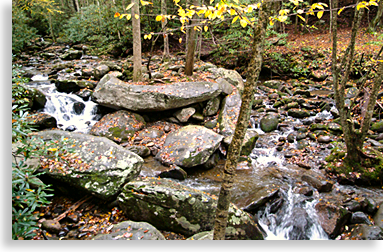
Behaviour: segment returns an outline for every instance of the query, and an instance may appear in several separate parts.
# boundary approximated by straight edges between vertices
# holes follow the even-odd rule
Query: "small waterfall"
[[[305,198],[300,194],[294,193],[291,186],[287,192],[281,191],[282,196],[279,201],[283,202],[281,207],[276,212],[273,208],[274,204],[267,205],[264,211],[259,211],[258,213],[259,223],[266,232],[267,234],[266,240],[328,240],[328,237],[319,223],[317,215],[314,207],[319,201],[313,198]]]
[[[56,118],[58,127],[64,130],[80,132],[87,133],[94,124],[98,121],[97,110],[97,104],[90,100],[86,101],[76,95],[71,94],[60,93],[56,91],[49,94],[45,107],[43,112],[48,114]]]
[[[36,88],[42,91],[46,95],[47,101],[42,112],[53,116],[57,122],[57,127],[64,130],[87,133],[90,129],[101,117],[97,114],[98,110],[97,104],[90,100],[85,101],[80,97],[71,93],[70,94],[58,92],[54,84],[51,84],[46,75],[38,74],[31,78],[32,81],[28,85]]]

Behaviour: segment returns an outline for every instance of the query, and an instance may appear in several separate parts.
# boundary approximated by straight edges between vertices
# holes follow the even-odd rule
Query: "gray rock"
[[[208,101],[203,111],[203,115],[206,116],[211,116],[216,115],[219,110],[220,106],[220,101],[219,97],[216,97]]]
[[[321,180],[313,176],[307,175],[303,175],[301,178],[302,180],[307,182],[310,185],[318,190],[318,192],[329,192],[332,190],[333,186],[333,182],[331,182],[327,180]]]
[[[69,49],[67,52],[60,56],[61,59],[66,60],[71,60],[80,59],[82,56],[82,51],[78,50]]]
[[[207,70],[212,73],[218,77],[221,77],[231,84],[235,86],[239,91],[242,95],[244,88],[244,84],[242,76],[236,71],[234,70],[230,70],[222,68],[211,68]]]
[[[265,132],[270,132],[276,130],[278,126],[279,120],[278,121],[278,116],[275,114],[269,114],[265,116],[260,120],[260,128]]]
[[[372,226],[365,224],[360,224],[353,229],[351,233],[351,237],[349,237],[353,240],[383,240],[383,229],[377,226]]]
[[[239,92],[235,89],[232,93],[224,98],[221,104],[221,110],[219,114],[218,120],[219,124],[219,133],[225,137],[233,135],[235,130],[236,125],[239,115],[241,105],[242,101]]]
[[[293,108],[288,110],[288,115],[295,118],[302,118],[309,117],[310,115],[310,114],[307,110],[303,109],[302,109]]]
[[[126,149],[140,156],[141,157],[146,157],[150,155],[151,153],[150,149],[148,147],[140,145],[132,145],[134,146],[130,146],[126,147]]]
[[[349,220],[351,217],[351,213],[345,209],[325,202],[318,202],[315,206],[317,213],[319,222],[323,229],[332,240],[339,235],[342,228]]]
[[[96,136],[103,136],[117,142],[127,141],[130,137],[134,135],[134,133],[144,128],[146,125],[145,121],[142,116],[138,115],[138,114],[123,110],[121,110],[116,112],[105,115],[101,120],[94,124],[89,133]]]
[[[152,111],[160,111],[184,107],[188,105],[212,99],[222,93],[220,85],[212,82],[189,82],[175,83],[163,86],[149,85],[135,85],[124,82],[108,74],[107,73],[100,81],[94,91],[93,97],[96,102],[104,106],[114,108],[123,108],[135,111],[143,111],[147,112]]]
[[[145,222],[125,221],[114,225],[111,229],[111,233],[107,234],[99,234],[95,236],[92,240],[165,240],[165,239],[161,232],[149,223]]]
[[[212,231],[206,231],[198,233],[186,239],[187,240],[213,240],[214,233],[213,229]]]
[[[138,176],[141,170],[143,159],[137,155],[123,148],[107,138],[78,133],[56,130],[51,130],[47,131],[42,131],[37,133],[37,137],[41,138],[43,141],[52,140],[59,140],[61,144],[65,144],[63,138],[69,139],[70,143],[74,150],[73,159],[77,160],[77,165],[67,165],[60,163],[56,166],[45,169],[47,175],[52,178],[66,183],[69,185],[68,189],[76,189],[77,196],[82,191],[92,194],[104,200],[110,200],[117,196],[123,184]]]
[[[378,210],[373,217],[373,218],[375,225],[383,229],[383,204],[382,202],[379,206]]]
[[[163,163],[168,165],[175,164],[179,166],[188,168],[204,164],[217,149],[222,141],[223,137],[213,131],[202,126],[197,126],[189,125],[179,129],[179,130],[173,132],[168,135],[162,148],[156,156],[156,159]]]
[[[110,71],[110,68],[106,65],[102,65],[104,64],[100,65],[95,68],[94,69],[94,76],[96,80],[99,80]]]
[[[64,79],[62,80],[55,80],[55,85],[58,91],[61,92],[71,93],[72,92],[76,92],[83,88],[86,88],[93,89],[94,86],[92,82],[84,80],[70,80]]]
[[[332,140],[331,136],[327,135],[319,135],[317,139],[318,143],[330,143]]]
[[[369,219],[366,214],[360,211],[352,213],[351,220],[350,218],[350,223],[355,224],[363,224],[372,225],[371,221]]]
[[[283,82],[280,80],[268,80],[264,82],[263,85],[270,88],[274,89],[278,89],[279,90],[282,86]]]
[[[157,173],[157,177],[164,178],[171,178],[180,180],[184,180],[187,178],[187,174],[181,167],[174,165],[172,165],[169,169],[162,171],[158,174]]]
[[[187,107],[189,108],[184,108],[180,110],[179,110],[173,114],[179,121],[184,123],[188,121],[191,116],[196,112],[196,109],[192,107]]]
[[[204,192],[180,184],[168,179],[145,178],[139,178],[126,184],[118,198],[119,206],[128,218],[132,220],[139,220],[147,222],[160,229],[182,234],[188,236],[194,235],[204,231],[209,231],[213,229],[217,204],[217,197]],[[226,239],[242,240],[243,239],[263,239],[262,231],[258,225],[248,213],[244,212],[231,203],[228,212],[228,221],[226,231]]]
[[[54,234],[58,234],[60,232],[61,228],[61,224],[56,220],[46,220],[42,222],[42,229],[48,231],[50,233]]]

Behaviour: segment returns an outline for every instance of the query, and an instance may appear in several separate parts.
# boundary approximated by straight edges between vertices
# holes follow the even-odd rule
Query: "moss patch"
[[[327,156],[325,160],[328,162],[325,168],[328,173],[337,177],[339,183],[344,184],[355,184],[365,186],[372,186],[383,185],[383,154],[375,150],[371,149],[368,150],[368,154],[371,158],[367,157],[363,159],[362,163],[347,163],[344,159],[346,152],[339,148],[334,148],[329,156]]]

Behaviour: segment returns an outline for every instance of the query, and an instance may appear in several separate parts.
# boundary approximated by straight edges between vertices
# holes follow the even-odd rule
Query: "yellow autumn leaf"
[[[247,21],[243,19],[241,19],[240,22],[241,25],[244,29],[247,25]]]
[[[126,17],[127,20],[130,20],[131,18],[131,14],[127,14]]]
[[[305,22],[305,17],[304,19],[301,15],[297,15],[297,16]]]
[[[271,19],[270,19],[269,23],[272,27],[274,25],[274,21]]]
[[[139,15],[137,14],[135,14],[135,18],[138,19],[139,19]]]
[[[340,13],[346,8],[344,7],[340,9],[337,14],[340,15]]]
[[[128,10],[135,4],[133,3],[129,4],[126,8],[126,10]]]
[[[146,1],[140,0],[140,1],[143,7],[144,6],[149,5],[149,4],[153,4],[153,3]]]
[[[230,9],[229,12],[230,15],[235,15],[236,13],[237,12],[233,9]]]
[[[53,151],[51,152],[56,151],[59,149],[57,148],[50,148],[46,150],[49,151]]]
[[[232,24],[236,22],[236,20],[240,17],[238,16],[237,16],[233,18],[232,23]]]
[[[164,18],[163,17],[162,15],[158,15],[157,17],[156,15],[156,21],[160,21]]]
[[[179,41],[179,43],[182,43],[182,38],[180,38]]]
[[[120,16],[121,14],[118,12],[116,12],[114,16],[115,18]]]
[[[207,32],[208,30],[208,26],[204,26],[204,31]]]
[[[317,14],[318,19],[322,19],[321,18],[323,15],[324,11],[319,11]]]
[[[205,13],[205,11],[206,10],[202,9],[201,10],[197,12],[198,17],[199,15]]]

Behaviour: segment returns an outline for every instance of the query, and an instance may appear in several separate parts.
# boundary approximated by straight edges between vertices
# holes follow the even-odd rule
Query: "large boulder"
[[[184,107],[188,105],[212,99],[222,93],[222,89],[220,84],[211,82],[188,82],[174,83],[167,85],[139,85],[127,83],[120,80],[109,74],[106,74],[100,81],[94,91],[93,97],[96,102],[104,106],[118,109],[121,108],[139,112],[160,111]]]
[[[70,144],[74,151],[72,155],[67,160],[67,162],[56,162],[52,163],[47,160],[42,163],[42,167],[48,176],[59,181],[64,182],[67,186],[68,192],[71,189],[78,189],[77,193],[81,191],[92,194],[104,200],[112,200],[119,192],[124,184],[138,176],[141,170],[141,167],[144,162],[142,158],[118,145],[112,141],[106,138],[83,134],[57,130],[50,130],[37,133],[37,137],[41,138],[44,141],[53,140],[59,142],[57,148],[64,148],[62,145]],[[65,143],[65,139],[70,143]]]
[[[209,71],[215,75],[216,77],[220,77],[224,79],[228,82],[236,87],[239,91],[242,94],[244,90],[244,84],[242,76],[236,71],[234,70],[230,70],[222,68],[211,68],[207,70]]]
[[[188,168],[201,165],[207,162],[210,157],[218,148],[223,138],[224,137],[202,126],[189,125],[169,134],[166,139],[162,149],[157,153],[156,158],[161,162],[167,165],[175,164],[181,167]]]
[[[338,236],[341,232],[345,224],[349,221],[351,217],[351,213],[346,209],[342,207],[333,205],[334,204],[323,202],[318,202],[315,206],[320,224],[329,237],[333,239]]]
[[[199,232],[212,230],[214,226],[215,213],[218,198],[205,192],[188,187],[167,179],[141,177],[126,184],[118,198],[119,205],[127,217],[132,220],[148,222],[160,230],[165,230],[189,236],[199,233]],[[234,240],[249,239],[258,240],[264,237],[261,229],[249,214],[241,210],[231,203],[228,212],[228,221],[226,231],[226,239],[236,239]]]
[[[119,142],[128,140],[136,132],[143,129],[146,124],[144,118],[138,114],[123,110],[119,111],[105,115],[101,120],[94,124],[89,133],[93,135],[106,137],[114,141]]]

